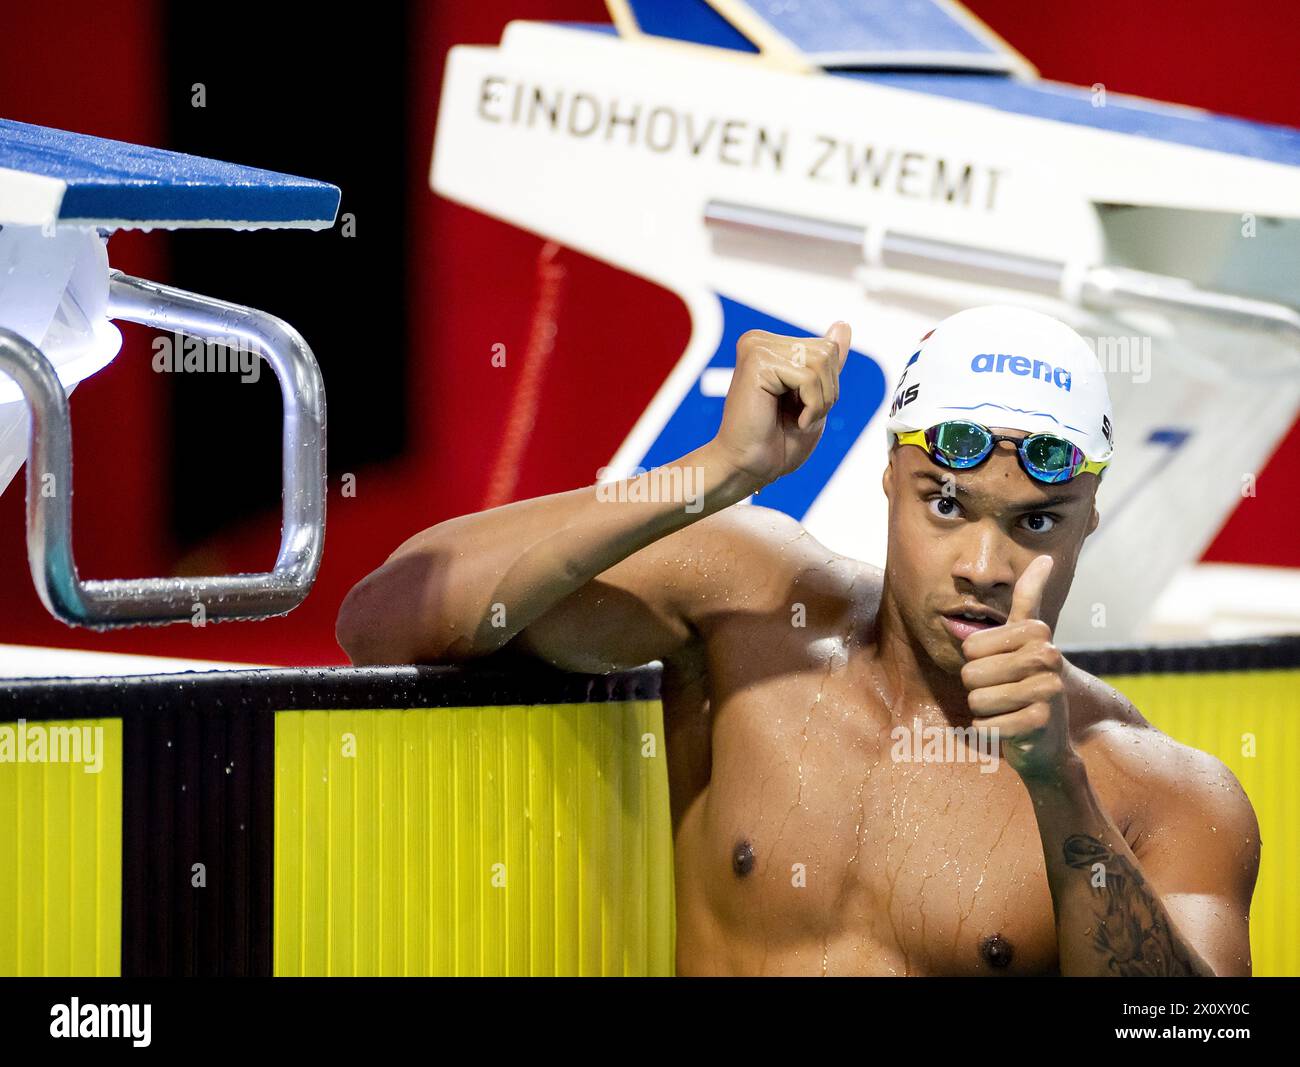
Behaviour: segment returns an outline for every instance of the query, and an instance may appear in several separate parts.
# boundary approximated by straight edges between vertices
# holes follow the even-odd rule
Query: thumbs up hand
[[[797,468],[807,459],[822,436],[827,417],[839,394],[839,376],[850,353],[851,331],[846,322],[835,322],[823,337],[791,337],[753,329],[738,338],[736,366],[725,401],[720,428],[712,443],[731,464],[762,487]]]
[[[1051,556],[1037,556],[1021,574],[1013,591],[1012,606],[1005,624],[973,632],[961,644],[967,661],[960,672],[975,725],[996,729],[1005,757],[1025,780],[1055,777],[1075,755],[1069,739],[1069,720],[1064,674],[1066,662],[1052,640],[1052,630],[1040,617],[1043,592],[1055,562]]]

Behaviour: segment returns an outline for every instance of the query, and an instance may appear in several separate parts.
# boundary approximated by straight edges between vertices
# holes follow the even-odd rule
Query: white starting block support
[[[699,0],[663,5],[644,0],[609,0],[614,26],[510,23],[498,47],[460,46],[448,58],[431,171],[436,192],[672,289],[688,306],[693,333],[679,360],[608,465],[610,477],[672,460],[703,443],[717,428],[738,335],[751,327],[818,335],[836,318],[848,319],[855,335],[837,406],[809,463],[761,492],[757,502],[789,512],[831,549],[879,564],[884,562],[887,511],[880,485],[890,391],[921,336],[946,315],[975,304],[1012,303],[1058,316],[1096,344],[1114,402],[1116,457],[1099,489],[1100,528],[1086,541],[1057,635],[1071,645],[1141,640],[1152,606],[1182,567],[1197,560],[1295,419],[1300,392],[1300,132],[1048,81],[958,5],[947,0],[805,0]]]
[[[336,218],[339,188],[307,179],[0,119],[0,492],[29,454],[26,542],[33,579],[45,607],[68,624],[103,627],[191,620],[198,604],[211,620],[261,618],[290,611],[308,594],[320,562],[325,518],[325,396],[319,369],[306,342],[290,325],[266,313],[124,275],[109,268],[106,246],[112,231],[134,228],[328,228]],[[275,370],[283,396],[283,523],[280,553],[271,572],[209,577],[82,581],[71,552],[72,457],[68,395],[77,383],[112,361],[122,344],[115,317],[226,344],[235,339],[254,348]]]

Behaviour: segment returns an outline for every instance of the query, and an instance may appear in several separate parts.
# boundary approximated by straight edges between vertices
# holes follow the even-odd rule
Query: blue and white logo
[[[809,459],[797,470],[765,487],[758,496],[759,503],[802,520],[873,416],[885,401],[887,384],[880,363],[856,348],[840,372],[840,396],[829,416],[822,437]],[[709,364],[670,417],[638,464],[643,470],[669,463],[708,442],[720,424],[725,395],[703,387],[711,371],[734,370],[736,348],[740,335],[753,328],[789,336],[805,333],[803,329],[720,295],[724,329]]]
[[[1070,372],[1064,368],[1055,368],[1045,361],[1007,354],[982,353],[975,356],[971,362],[971,370],[976,373],[1009,373],[1019,376],[1026,376],[1052,384],[1068,392],[1071,386]]]

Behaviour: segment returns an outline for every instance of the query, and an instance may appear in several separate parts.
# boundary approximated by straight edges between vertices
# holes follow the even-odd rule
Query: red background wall
[[[406,456],[381,468],[357,470],[357,497],[340,497],[332,470],[328,538],[318,585],[301,609],[278,621],[96,633],[68,629],[44,614],[27,574],[20,480],[0,500],[0,641],[282,664],[328,664],[344,660],[333,639],[333,616],[346,589],[410,534],[441,519],[492,504],[591,483],[687,340],[688,318],[675,296],[436,197],[428,190],[427,171],[446,49],[454,43],[495,43],[511,18],[607,21],[601,0],[501,0],[490,4],[413,4],[406,47],[410,64],[411,160],[405,186],[412,237],[405,311],[409,318],[412,373],[404,396],[413,429]],[[1300,127],[1300,81],[1293,74],[1300,38],[1293,0],[1260,0],[1246,8],[1195,0],[1137,5],[1121,0],[1032,5],[1020,0],[973,0],[969,6],[1049,77]],[[116,363],[79,387],[73,399],[76,469],[76,553],[84,577],[174,573],[184,557],[234,571],[266,568],[278,537],[278,513],[235,524],[198,550],[171,542],[162,500],[167,453],[163,388],[148,366],[147,335],[132,330]],[[67,0],[59,5],[11,4],[0,40],[0,115],[129,141],[169,147],[158,92],[161,11],[155,4],[107,5],[89,0]],[[1257,498],[1245,499],[1206,553],[1207,560],[1300,566],[1300,541],[1290,529],[1300,481],[1298,424],[1260,475]],[[111,238],[111,261],[126,272],[168,281],[167,235],[127,232]],[[529,446],[516,464],[506,447],[507,431],[528,433]],[[615,414],[591,428],[584,415],[592,396]],[[496,344],[506,345],[508,370],[491,367]],[[637,323],[632,347],[620,339],[629,318]]]

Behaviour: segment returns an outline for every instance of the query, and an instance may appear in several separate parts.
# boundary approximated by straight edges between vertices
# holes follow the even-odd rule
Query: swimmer
[[[1052,641],[1082,545],[1099,521],[1094,498],[1113,450],[1110,401],[1099,365],[1085,342],[1064,323],[1029,310],[982,306],[951,315],[923,338],[893,394],[882,486],[889,506],[885,570],[825,549],[789,516],[745,501],[809,459],[836,399],[851,332],[839,322],[821,339],[745,333],[716,436],[675,463],[702,485],[702,506],[685,507],[659,492],[608,494],[595,485],[451,519],[413,536],[347,595],[337,622],[340,644],[355,663],[464,663],[490,655],[531,657],[574,672],[609,672],[660,660],[675,860],[678,975],[1249,975],[1248,913],[1261,850],[1256,816],[1236,779],[1219,761],[1162,735],[1115,689],[1071,664]]]

